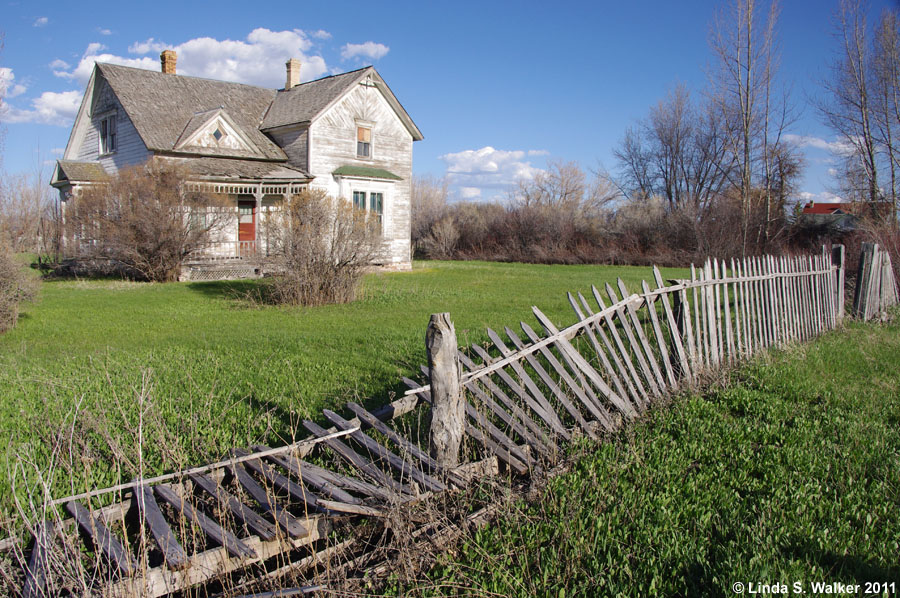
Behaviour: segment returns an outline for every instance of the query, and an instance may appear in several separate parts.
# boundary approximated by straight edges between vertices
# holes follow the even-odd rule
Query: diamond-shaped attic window
[[[217,127],[213,133],[213,136],[217,142],[221,140],[225,135],[225,134],[221,129]]]

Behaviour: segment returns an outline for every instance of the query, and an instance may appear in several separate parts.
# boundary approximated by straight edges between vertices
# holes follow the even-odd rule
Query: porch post
[[[253,194],[255,201],[255,212],[256,222],[254,228],[253,253],[259,253],[259,240],[260,236],[259,231],[261,227],[261,221],[262,215],[261,208],[263,195],[262,188],[262,183],[259,183],[254,194]]]

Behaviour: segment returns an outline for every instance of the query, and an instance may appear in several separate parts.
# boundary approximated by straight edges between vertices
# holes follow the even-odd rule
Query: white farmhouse
[[[410,187],[413,142],[423,139],[423,135],[373,66],[304,83],[299,82],[300,61],[287,60],[285,89],[277,90],[175,74],[176,52],[168,50],[161,54],[161,72],[97,63],[89,81],[64,154],[57,163],[51,184],[59,190],[63,202],[87,185],[97,184],[120,169],[140,164],[153,157],[176,161],[190,173],[192,185],[227,196],[234,212],[233,222],[205,254],[211,257],[238,260],[262,250],[264,221],[267,212],[274,209],[287,197],[307,187],[323,189],[333,196],[343,198],[379,221],[384,241],[384,267],[410,269]]]

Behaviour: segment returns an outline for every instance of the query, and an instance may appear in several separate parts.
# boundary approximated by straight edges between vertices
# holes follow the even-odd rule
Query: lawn
[[[430,312],[450,311],[461,343],[485,340],[485,327],[501,328],[525,320],[536,326],[529,307],[536,304],[560,325],[575,321],[565,293],[588,290],[620,276],[635,291],[641,278],[652,279],[648,268],[593,266],[550,266],[472,262],[416,262],[413,272],[372,274],[365,279],[360,300],[348,305],[305,308],[255,307],[242,300],[255,282],[148,284],[111,280],[97,281],[73,280],[44,282],[39,302],[26,308],[17,328],[0,337],[0,442],[8,448],[0,465],[6,473],[16,461],[25,466],[24,480],[34,483],[37,471],[54,473],[51,489],[55,497],[131,478],[141,466],[148,475],[217,458],[230,448],[261,442],[284,444],[296,434],[300,419],[353,399],[384,403],[400,390],[400,376],[416,374],[424,359],[424,334]],[[11,475],[0,475],[0,515],[12,512]],[[72,444],[78,455],[53,455],[49,447]],[[19,474],[15,494],[23,498],[28,492]],[[144,451],[136,452],[137,436],[142,434]],[[667,270],[663,276],[683,276],[685,271]]]
[[[393,587],[426,595],[529,596],[732,596],[734,583],[747,595],[767,584],[779,590],[768,594],[814,594],[813,583],[859,584],[859,589],[831,594],[897,596],[900,581],[900,322],[884,326],[855,324],[803,346],[795,346],[761,357],[734,372],[728,382],[705,392],[676,398],[668,407],[655,409],[645,420],[623,431],[618,439],[580,456],[571,471],[554,479],[536,501],[520,503],[491,525],[476,532],[421,579],[399,583]],[[885,591],[865,583],[894,583]]]

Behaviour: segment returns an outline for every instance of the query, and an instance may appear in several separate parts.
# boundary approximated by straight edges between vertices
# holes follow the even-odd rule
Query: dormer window
[[[116,123],[116,115],[114,113],[104,117],[100,121],[100,155],[109,154],[115,152],[117,146]]]
[[[371,158],[371,127],[363,126],[357,126],[357,157],[362,158]]]

